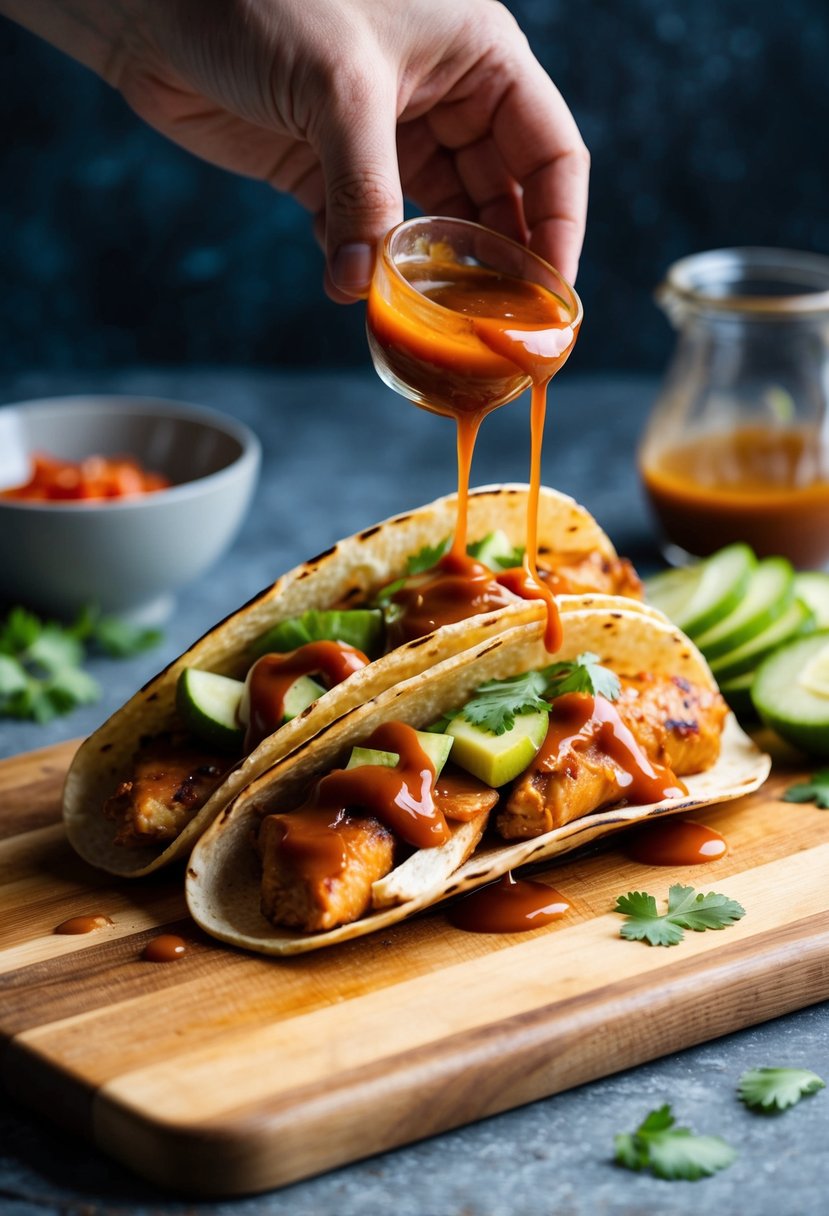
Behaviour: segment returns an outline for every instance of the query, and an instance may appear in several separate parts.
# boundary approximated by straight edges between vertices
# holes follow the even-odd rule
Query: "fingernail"
[[[331,269],[331,276],[334,283],[341,291],[357,296],[366,295],[370,285],[374,261],[374,249],[366,243],[347,243],[340,246],[333,258]]]

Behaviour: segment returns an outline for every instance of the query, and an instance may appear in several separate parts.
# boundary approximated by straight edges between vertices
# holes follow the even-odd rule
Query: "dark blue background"
[[[270,365],[368,366],[361,306],[344,310],[326,302],[320,286],[322,262],[303,211],[262,185],[234,178],[185,154],[139,123],[118,96],[89,72],[9,23],[0,21],[0,367],[103,368],[136,363],[210,362]],[[724,244],[771,244],[829,252],[829,5],[826,0],[621,0],[515,0],[510,4],[537,54],[570,103],[593,155],[591,210],[579,284],[587,318],[573,363],[581,368],[660,369],[670,347],[671,332],[652,302],[652,289],[673,258]]]

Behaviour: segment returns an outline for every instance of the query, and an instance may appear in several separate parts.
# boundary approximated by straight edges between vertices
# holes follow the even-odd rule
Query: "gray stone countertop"
[[[829,1089],[776,1118],[752,1115],[735,1098],[735,1083],[746,1068],[765,1065],[803,1066],[829,1078],[829,1010],[817,1006],[450,1133],[268,1194],[213,1204],[186,1202],[161,1192],[16,1104],[19,1094],[0,1098],[0,1212],[5,1216],[118,1214],[134,1216],[255,1216],[577,1216],[714,1212],[760,1216],[809,1216],[828,1211],[825,1146],[829,1111]],[[128,662],[97,660],[90,668],[105,688],[102,701],[44,726],[6,722],[0,724],[0,757],[86,734],[187,644],[285,570],[341,537],[455,488],[454,444],[450,422],[412,408],[370,374],[268,374],[201,368],[187,370],[140,370],[91,376],[36,373],[0,378],[0,402],[88,391],[129,393],[173,398],[222,409],[250,424],[263,441],[264,467],[251,512],[231,551],[212,572],[180,594],[160,647]],[[542,473],[545,481],[574,495],[593,512],[618,547],[646,572],[660,561],[635,472],[635,446],[657,389],[653,380],[623,376],[582,377],[565,371],[551,393]],[[648,1111],[670,1101],[681,1124],[724,1137],[740,1154],[728,1171],[696,1183],[663,1181],[613,1166],[613,1134],[634,1129]],[[522,400],[485,420],[473,468],[473,484],[527,480],[528,408]]]

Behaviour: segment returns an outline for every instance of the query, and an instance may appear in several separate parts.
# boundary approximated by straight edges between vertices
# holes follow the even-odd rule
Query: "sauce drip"
[[[265,654],[254,664],[248,675],[249,720],[244,747],[248,753],[281,725],[285,717],[284,701],[289,689],[298,678],[304,675],[321,675],[329,688],[340,683],[369,663],[367,656],[347,643],[331,641],[319,641],[304,645],[284,654]]]
[[[633,860],[646,865],[681,866],[704,864],[722,858],[727,853],[727,843],[721,835],[704,825],[693,821],[672,818],[652,823],[633,833],[625,843],[625,852]]]
[[[142,952],[142,958],[146,961],[158,963],[164,963],[176,961],[185,955],[187,948],[186,942],[180,936],[169,934],[163,934],[149,941]]]
[[[612,703],[604,697],[580,693],[567,693],[553,700],[547,735],[533,763],[535,771],[552,771],[558,767],[560,754],[569,750],[583,750],[592,744],[611,759],[618,768],[617,781],[627,803],[631,805],[645,805],[661,801],[665,798],[682,796],[686,791],[670,769],[650,761]]]
[[[759,556],[782,554],[803,568],[820,568],[829,558],[829,482],[821,469],[819,437],[805,429],[747,426],[731,432],[716,433],[683,442],[682,446],[664,451],[643,461],[642,476],[651,504],[668,537],[689,552],[703,556],[728,543],[741,540],[749,544]]]
[[[532,385],[530,494],[528,499],[526,549],[523,569],[506,582],[491,575],[492,585],[500,584],[521,597],[543,600],[547,610],[546,648],[553,653],[561,643],[561,630],[553,591],[540,580],[536,566],[538,506],[547,385],[571,352],[579,328],[560,299],[539,285],[485,267],[457,262],[439,248],[432,250],[432,261],[399,262],[398,269],[419,292],[447,311],[442,331],[419,326],[416,319],[402,316],[377,292],[370,293],[368,314],[370,338],[382,348],[385,361],[400,382],[418,387],[417,403],[429,410],[455,418],[457,431],[458,475],[457,518],[449,569],[439,565],[435,578],[454,578],[466,557],[468,489],[473,451],[481,420],[490,412]],[[499,606],[497,591],[487,592],[494,600],[483,608]],[[415,626],[402,625],[409,638]],[[475,596],[461,593],[468,606]],[[429,593],[439,599],[436,585]],[[463,619],[461,610],[450,619]]]
[[[460,901],[449,910],[448,919],[453,926],[470,932],[489,933],[514,933],[530,931],[542,927],[563,916],[570,908],[570,902],[557,891],[541,882],[515,879],[509,872],[498,881],[485,887]]]
[[[326,853],[325,865],[333,864],[335,873],[345,864],[345,855],[334,842],[337,822],[351,809],[375,816],[400,839],[416,848],[435,847],[446,843],[450,835],[445,818],[435,804],[433,792],[435,773],[433,763],[419,745],[416,730],[402,722],[389,722],[378,727],[365,742],[364,747],[397,753],[401,759],[395,767],[368,764],[351,769],[334,769],[317,783],[309,801],[285,819],[292,825],[281,843],[298,863],[316,853],[318,836],[322,837],[321,847]]]
[[[456,545],[439,560],[435,567],[423,575],[410,577],[402,588],[392,595],[392,602],[403,610],[401,614],[392,620],[389,627],[389,636],[393,646],[421,637],[439,627],[466,619],[470,616],[503,607],[515,601],[502,580],[502,576],[495,576],[485,565],[466,555],[465,551],[458,553]]]
[[[93,914],[68,919],[56,926],[52,932],[59,935],[73,935],[86,934],[114,924],[110,917],[102,914]]]

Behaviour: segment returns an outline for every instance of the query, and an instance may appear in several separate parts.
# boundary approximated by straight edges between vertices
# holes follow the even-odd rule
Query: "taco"
[[[445,899],[481,886],[526,863],[543,861],[634,823],[738,797],[760,786],[771,763],[741,731],[720,695],[706,662],[690,641],[660,614],[620,599],[598,606],[575,598],[562,603],[563,646],[552,664],[543,644],[543,621],[516,624],[388,689],[330,725],[235,797],[201,838],[188,862],[186,886],[190,914],[205,931],[223,941],[268,955],[290,955],[345,941],[387,927]]]
[[[122,876],[140,876],[186,853],[220,809],[247,784],[332,721],[392,684],[409,678],[436,661],[544,611],[538,602],[522,600],[497,581],[501,572],[520,561],[527,504],[526,486],[496,486],[473,491],[469,504],[470,552],[481,574],[467,599],[455,596],[431,617],[419,611],[424,583],[436,585],[455,522],[456,496],[452,495],[358,533],[284,576],[209,632],[143,688],[81,746],[67,775],[63,806],[66,829],[74,849],[93,865]],[[629,562],[619,558],[606,535],[585,509],[555,490],[542,489],[538,522],[539,566],[556,592],[641,595],[641,585]]]

